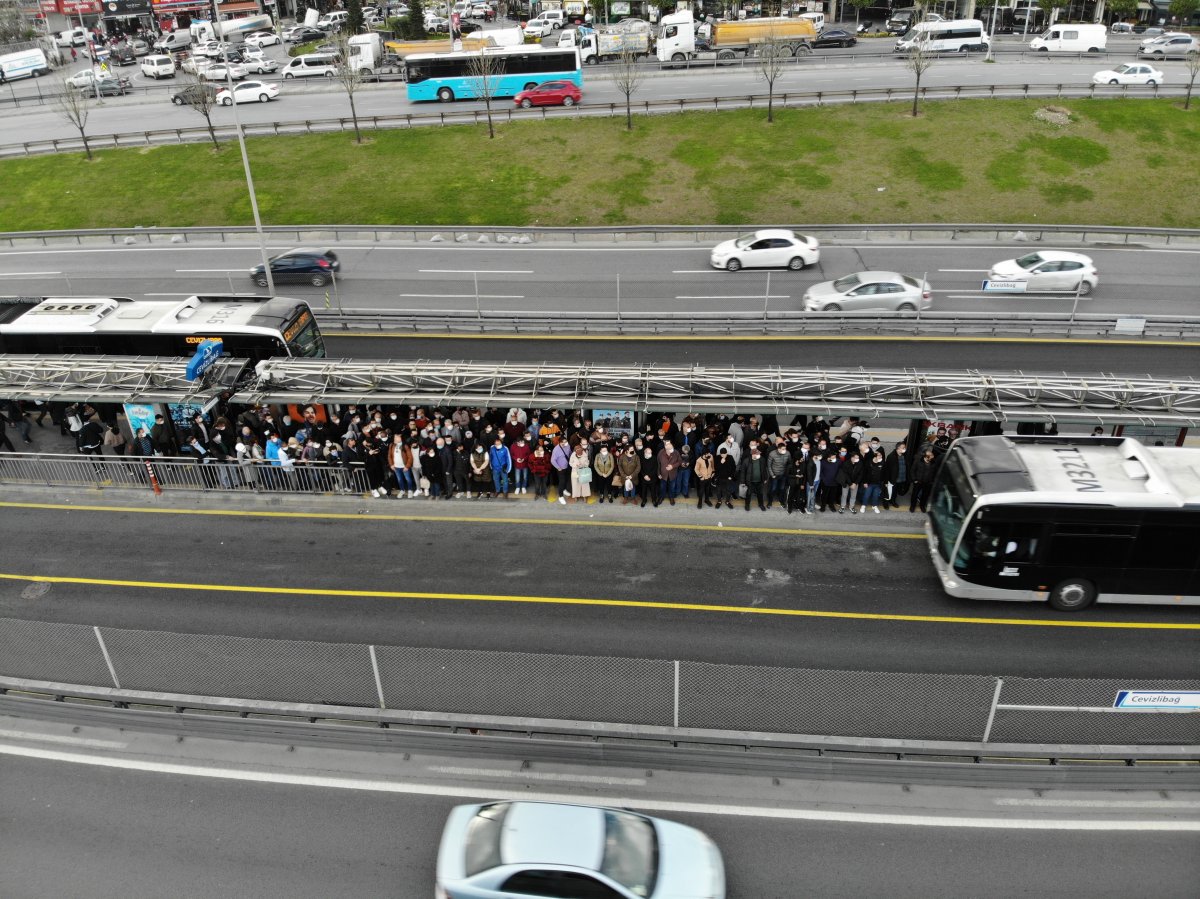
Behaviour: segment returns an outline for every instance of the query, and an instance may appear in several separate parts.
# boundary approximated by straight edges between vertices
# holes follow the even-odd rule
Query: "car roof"
[[[594,870],[599,869],[603,856],[605,829],[604,809],[540,802],[514,802],[505,818],[501,840],[501,858],[505,864],[554,864]]]
[[[1085,255],[1069,251],[1047,250],[1039,250],[1038,253],[1045,261],[1062,261],[1066,260],[1081,261],[1091,263],[1091,259]]]
[[[794,239],[796,235],[792,231],[784,229],[763,229],[754,232],[754,236],[759,239],[770,238],[779,238]]]
[[[902,275],[898,272],[878,270],[863,271],[852,273],[858,277],[862,282],[881,281],[898,281],[902,279]]]

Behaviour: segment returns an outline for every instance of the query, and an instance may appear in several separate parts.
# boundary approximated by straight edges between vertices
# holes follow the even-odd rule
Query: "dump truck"
[[[691,12],[685,11],[664,16],[661,20],[657,42],[657,58],[664,63],[683,63],[689,61],[709,61],[718,64],[730,64],[739,57],[759,55],[764,45],[773,46],[780,56],[793,56],[811,52],[810,40],[815,38],[817,33],[813,22],[807,18],[771,17],[696,23]]]
[[[559,40],[558,47],[564,49],[578,47],[583,64],[596,64],[602,61],[616,59],[627,53],[637,56],[648,56],[651,48],[651,35],[645,32],[618,32],[599,30],[584,26],[574,30],[565,30]]]

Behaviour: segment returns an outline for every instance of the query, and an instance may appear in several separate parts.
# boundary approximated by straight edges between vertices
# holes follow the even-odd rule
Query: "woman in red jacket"
[[[515,494],[527,493],[527,489],[529,474],[529,460],[532,455],[532,451],[522,433],[510,448],[510,454],[515,483]]]
[[[528,469],[534,479],[535,493],[535,498],[547,498],[548,484],[551,467],[550,457],[546,452],[543,446],[539,444],[528,458]]]

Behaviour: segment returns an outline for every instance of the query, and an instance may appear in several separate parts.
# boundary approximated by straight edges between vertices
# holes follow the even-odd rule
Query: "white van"
[[[1029,48],[1038,51],[1081,52],[1096,53],[1105,49],[1107,41],[1107,28],[1101,24],[1067,24],[1051,26],[1041,35],[1030,41]]]
[[[980,20],[952,20],[935,22],[927,21],[918,23],[899,38],[893,52],[906,52],[919,45],[928,52],[933,53],[988,51],[989,41],[988,33]]]
[[[808,12],[800,14],[800,18],[807,19],[813,23],[814,28],[818,35],[825,30],[826,25],[824,13],[818,12]]]
[[[40,49],[35,48],[18,51],[12,53],[0,55],[0,72],[5,80],[13,80],[25,77],[39,77],[44,74],[49,74],[51,69],[45,53]]]
[[[545,22],[549,24],[552,30],[558,30],[562,28],[565,22],[565,13],[560,9],[556,10],[548,10],[529,20],[529,24]]]
[[[54,38],[54,42],[56,46],[60,47],[83,46],[87,44],[89,36],[87,30],[82,27],[75,27],[75,28],[57,33]]]
[[[164,53],[169,53],[178,50],[190,47],[192,43],[192,37],[188,30],[184,29],[166,33],[158,40],[154,44],[154,49]]]
[[[163,77],[174,78],[176,69],[172,57],[165,55],[151,55],[143,58],[140,64],[140,70],[143,75],[157,80]]]
[[[338,10],[326,14],[317,21],[316,27],[326,31],[332,31],[337,30],[346,24],[349,18],[349,12],[344,10]]]
[[[284,79],[290,79],[301,77],[323,76],[332,78],[336,73],[338,61],[335,56],[324,54],[307,54],[291,59],[282,71]]]

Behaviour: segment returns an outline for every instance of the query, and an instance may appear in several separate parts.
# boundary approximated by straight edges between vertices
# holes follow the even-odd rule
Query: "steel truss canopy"
[[[198,402],[216,395],[236,383],[250,364],[248,359],[220,358],[202,380],[193,382],[186,377],[188,358],[72,355],[58,356],[0,355],[0,397],[33,400],[116,402]]]
[[[1162,380],[1101,375],[1042,374],[948,371],[640,365],[495,364],[460,361],[374,361],[280,358],[260,362],[252,373],[246,360],[222,358],[201,383],[186,380],[187,359],[142,357],[0,356],[0,398],[161,402],[201,402],[229,389],[237,402],[401,404],[676,411],[846,415],[1035,422],[1200,426],[1200,381],[1193,379]]]

